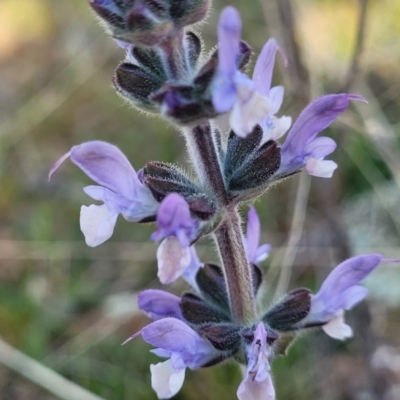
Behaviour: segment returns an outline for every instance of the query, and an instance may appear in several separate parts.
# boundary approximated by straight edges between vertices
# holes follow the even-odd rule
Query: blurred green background
[[[103,399],[115,400],[156,399],[150,387],[149,364],[158,360],[140,338],[121,348],[120,343],[149,321],[136,308],[136,294],[143,288],[160,286],[156,278],[155,245],[148,240],[153,227],[131,224],[121,219],[111,240],[93,250],[85,245],[78,223],[80,205],[92,203],[81,189],[90,180],[67,161],[48,184],[47,173],[54,161],[74,145],[95,138],[118,144],[138,170],[149,159],[185,163],[184,142],[176,130],[159,119],[139,114],[117,96],[109,80],[115,67],[125,55],[101,29],[85,0],[0,0],[0,339]],[[241,11],[244,26],[243,37],[258,52],[269,36],[274,35],[292,62],[286,70],[278,59],[273,81],[287,87],[282,113],[295,117],[310,98],[345,89],[365,96],[369,104],[354,104],[327,132],[340,144],[332,157],[340,166],[330,181],[301,174],[274,188],[255,204],[263,221],[263,240],[274,245],[270,258],[261,265],[265,272],[264,302],[271,302],[280,292],[300,285],[316,289],[332,267],[350,255],[379,251],[389,257],[400,257],[400,121],[400,2],[396,0],[245,0],[217,0],[201,33],[208,49],[216,44],[216,25],[221,8],[231,3]],[[356,335],[345,343],[337,342],[316,331],[297,340],[288,357],[276,360],[272,369],[279,400],[348,400],[400,400],[400,274],[398,265],[390,264],[379,269],[366,281],[371,293],[369,299],[347,315]],[[234,400],[241,373],[235,364],[187,373],[187,379],[176,400]],[[22,375],[25,363],[9,358],[0,344],[0,400],[73,399],[65,387],[59,386],[59,395],[51,394]],[[203,240],[197,248],[204,261],[217,260],[212,244]],[[367,8],[361,51],[356,51],[361,9]],[[180,282],[167,289],[179,294],[185,287]]]

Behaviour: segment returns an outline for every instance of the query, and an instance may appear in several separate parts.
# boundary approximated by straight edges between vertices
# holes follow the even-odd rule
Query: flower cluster
[[[271,185],[304,169],[311,175],[330,178],[338,165],[324,158],[335,150],[336,144],[331,138],[319,136],[349,105],[351,100],[364,100],[358,95],[342,93],[323,96],[308,105],[293,124],[289,116],[278,116],[285,90],[281,86],[271,87],[276,54],[280,52],[286,64],[286,57],[273,38],[268,40],[257,60],[251,80],[244,72],[251,54],[250,47],[240,39],[241,21],[237,11],[229,6],[222,12],[218,28],[218,49],[205,56],[201,38],[190,29],[191,25],[202,20],[207,14],[210,0],[93,0],[91,5],[113,36],[126,51],[126,60],[117,67],[113,81],[118,92],[136,107],[160,115],[179,127],[184,134],[194,171],[189,174],[176,165],[157,161],[149,162],[136,172],[124,154],[114,145],[99,140],[76,145],[53,165],[49,178],[68,158],[98,185],[84,187],[84,192],[101,205],[82,206],[80,216],[81,229],[89,246],[98,246],[111,237],[119,214],[130,222],[156,222],[156,229],[150,239],[160,243],[157,252],[158,276],[162,284],[168,284],[181,277],[188,283],[190,289],[179,296],[160,290],[144,290],[139,297],[139,306],[153,321],[127,340],[139,337],[156,348],[152,352],[166,360],[150,367],[152,386],[160,399],[173,397],[183,385],[186,368],[195,369],[212,366],[233,357],[246,365],[246,372],[236,394],[240,400],[276,399],[271,374],[271,363],[275,357],[285,354],[288,346],[300,332],[319,327],[333,338],[344,339],[352,336],[352,330],[344,321],[344,311],[349,310],[366,297],[368,291],[359,284],[385,259],[379,254],[360,255],[344,261],[331,272],[315,295],[307,288],[294,289],[270,307],[257,311],[257,296],[263,277],[259,264],[269,256],[270,244],[260,244],[261,228],[255,208],[249,205],[246,234],[242,230],[238,209],[266,192]],[[195,243],[207,235],[213,237],[220,255],[220,264],[202,263],[196,254]],[[225,135],[211,119],[230,112],[230,132]],[[282,144],[277,141],[288,132]]]
[[[183,383],[186,368],[195,369],[215,365],[232,356],[243,354],[247,365],[246,374],[237,392],[239,400],[254,400],[275,399],[270,370],[270,363],[274,357],[285,354],[287,347],[299,333],[311,328],[320,327],[332,338],[343,340],[352,336],[352,330],[344,321],[344,311],[351,309],[366,297],[368,290],[358,284],[384,260],[379,253],[354,257],[337,266],[326,279],[319,291],[315,294],[304,288],[295,289],[273,306],[263,315],[250,324],[237,324],[229,311],[229,302],[221,268],[212,264],[205,264],[198,268],[191,291],[183,294],[181,298],[161,290],[146,290],[141,293],[139,299],[139,306],[154,322],[129,338],[126,342],[140,335],[148,343],[156,347],[152,352],[168,360],[151,366],[153,388],[160,399],[172,397],[179,391]],[[262,282],[261,272],[253,263],[254,290],[255,296]]]

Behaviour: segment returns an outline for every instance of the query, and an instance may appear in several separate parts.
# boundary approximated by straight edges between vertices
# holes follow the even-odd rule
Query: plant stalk
[[[224,271],[231,312],[234,321],[240,324],[249,324],[254,322],[256,314],[254,294],[251,271],[244,247],[240,218],[236,210],[234,209],[227,213],[224,220],[214,233],[217,246],[220,256]]]
[[[221,163],[216,149],[217,145],[210,123],[208,122],[185,132],[189,153],[201,183],[215,195],[225,210],[223,220],[214,233],[215,240],[222,263],[229,300],[232,317],[238,324],[248,324],[254,322],[255,316],[255,305],[251,271],[244,246],[240,218],[235,206],[230,203],[224,180]]]
[[[205,189],[211,191],[223,205],[228,204],[228,198],[221,166],[219,158],[217,153],[215,140],[212,128],[209,122],[207,122],[202,125],[196,126],[191,130],[187,130],[185,135],[187,143],[188,152],[201,183]]]

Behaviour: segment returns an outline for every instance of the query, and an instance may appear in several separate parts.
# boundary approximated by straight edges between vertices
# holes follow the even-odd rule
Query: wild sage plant
[[[351,100],[364,100],[358,95],[341,93],[323,96],[308,105],[293,124],[288,116],[277,117],[284,95],[283,86],[270,87],[277,51],[287,60],[274,39],[268,40],[257,60],[251,80],[245,73],[251,54],[251,48],[240,39],[241,21],[237,11],[229,6],[222,12],[218,27],[218,48],[210,53],[205,52],[201,38],[190,27],[206,18],[211,0],[93,0],[91,6],[110,34],[126,52],[126,58],[116,69],[113,81],[117,92],[137,109],[160,116],[174,125],[183,133],[194,172],[190,176],[176,165],[153,160],[136,172],[122,152],[114,145],[100,141],[91,141],[75,146],[51,167],[50,176],[67,157],[98,185],[85,187],[84,191],[101,205],[82,206],[80,217],[81,229],[89,246],[97,246],[109,239],[120,214],[128,221],[157,223],[151,239],[160,243],[157,253],[158,275],[162,284],[168,284],[182,276],[191,288],[180,297],[160,290],[144,290],[139,297],[139,307],[154,320],[127,340],[140,336],[156,348],[152,352],[166,360],[150,367],[152,386],[159,398],[170,398],[178,392],[183,384],[186,368],[195,369],[213,366],[227,359],[234,359],[246,366],[246,374],[237,391],[240,400],[275,399],[275,393],[270,372],[271,360],[285,352],[298,333],[311,328],[319,327],[337,340],[352,336],[352,329],[344,323],[344,313],[366,297],[368,291],[358,284],[384,259],[378,254],[360,255],[347,260],[335,268],[315,295],[304,287],[291,291],[269,309],[258,309],[256,303],[257,293],[262,282],[262,273],[258,264],[268,256],[270,245],[260,245],[260,224],[255,210],[251,205],[244,234],[238,209],[263,195],[270,186],[304,169],[311,175],[329,178],[337,166],[333,161],[323,159],[335,150],[337,144],[329,137],[316,136],[331,124],[348,106]],[[194,244],[207,234],[214,239],[220,258],[220,264],[203,264],[197,257]],[[213,119],[229,112],[231,132],[222,134]],[[282,144],[277,141],[288,132]]]

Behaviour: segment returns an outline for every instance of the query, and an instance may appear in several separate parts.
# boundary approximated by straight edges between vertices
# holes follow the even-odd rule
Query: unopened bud
[[[291,331],[298,329],[296,324],[307,316],[310,310],[311,304],[311,294],[310,290],[304,288],[300,288],[290,292],[279,302],[263,317],[263,321],[268,324],[268,326],[275,330],[284,332]]]
[[[155,46],[159,44],[167,38],[173,35],[184,27],[198,22],[205,18],[208,12],[210,0],[93,0],[90,4],[93,9],[105,24],[107,29],[113,37],[123,42],[144,46]]]

